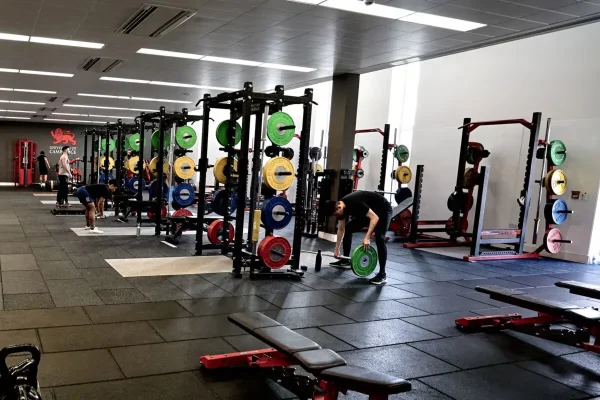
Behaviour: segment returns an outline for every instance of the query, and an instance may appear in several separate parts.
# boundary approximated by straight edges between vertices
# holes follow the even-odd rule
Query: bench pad
[[[569,289],[571,293],[575,294],[589,297],[597,299],[600,299],[600,286],[581,282],[573,281],[563,281],[555,283],[556,286],[565,288]]]
[[[285,354],[292,355],[295,353],[311,350],[322,349],[319,345],[311,340],[283,326],[275,326],[273,327],[261,328],[253,330],[253,335],[259,339]]]
[[[303,368],[311,373],[321,371],[325,369],[346,365],[346,362],[343,358],[333,351],[329,349],[321,349],[317,350],[312,350],[295,353],[294,356],[300,363]]]
[[[252,312],[248,313],[240,313],[230,314],[228,317],[229,320],[238,326],[251,333],[256,329],[277,326],[282,326],[278,322],[268,317],[261,313],[257,312]]]
[[[337,384],[347,390],[351,390],[361,392],[393,394],[409,391],[411,390],[411,383],[406,380],[360,367],[347,365],[345,366],[337,367],[324,370],[319,376],[323,379]]]

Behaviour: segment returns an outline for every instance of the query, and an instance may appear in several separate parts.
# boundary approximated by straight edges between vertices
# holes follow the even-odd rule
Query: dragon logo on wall
[[[54,129],[50,133],[54,140],[53,145],[61,144],[75,146],[76,144],[75,135],[69,130],[64,130],[60,128]]]

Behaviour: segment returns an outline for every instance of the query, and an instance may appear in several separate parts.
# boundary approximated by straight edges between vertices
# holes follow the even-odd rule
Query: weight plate
[[[355,147],[355,149],[353,149],[353,161],[356,162],[358,161],[358,151]]]
[[[568,213],[564,212],[569,210],[566,202],[561,199],[555,199],[545,205],[544,211],[544,215],[548,223],[558,225],[562,224],[567,221]]]
[[[128,187],[131,192],[137,193],[138,191],[138,186],[139,182],[140,182],[138,177],[132,177],[128,182]],[[142,190],[146,189],[145,188],[145,182],[146,181],[142,180]]]
[[[401,166],[396,169],[395,177],[398,182],[402,184],[408,184],[412,179],[412,171],[409,167],[405,166]]]
[[[166,219],[167,217],[167,208],[164,204],[161,208],[161,217],[162,219]],[[148,212],[147,210],[147,217],[151,220],[155,220],[155,216],[153,210],[149,210]]]
[[[154,198],[158,196],[160,188],[159,189],[159,184],[158,180],[153,180],[150,184],[149,188],[150,198]],[[162,195],[164,199],[168,196],[169,188],[166,182],[164,180],[162,183]]]
[[[107,180],[106,182],[104,171],[100,171],[99,178],[99,182],[103,184],[107,184]],[[109,181],[113,179],[113,177],[112,173],[109,172],[108,179]]]
[[[196,174],[194,161],[191,157],[184,156],[179,158],[175,160],[174,165],[174,172],[176,176],[182,179],[190,179]]]
[[[552,228],[545,233],[544,240],[544,244],[546,251],[552,254],[556,254],[561,251],[562,243],[558,241],[562,239],[562,234],[558,228]]]
[[[394,155],[397,161],[401,163],[408,161],[410,153],[408,149],[405,145],[400,145],[396,146],[394,151]]]
[[[126,143],[128,144],[131,149],[135,151],[139,151],[140,138],[140,134],[138,133],[134,133],[136,134],[131,135]]]
[[[126,164],[127,169],[132,172],[132,173],[137,174],[139,170],[138,169],[139,158],[138,156],[134,156],[130,158]]]
[[[155,176],[159,175],[158,174],[158,157],[154,157],[150,162],[149,166],[150,170],[150,172]],[[163,173],[168,173],[169,167],[168,161],[165,157],[163,160]]]
[[[315,167],[315,173],[318,173],[323,172],[323,168],[320,164],[316,164]]]
[[[108,169],[110,170],[114,169],[115,165],[115,162],[113,158],[112,157],[108,157],[108,161],[109,165]],[[100,157],[100,170],[105,169],[105,157]]]
[[[283,156],[288,159],[291,160],[293,159],[295,154],[294,149],[290,148],[282,148],[282,156]]]
[[[190,149],[196,144],[197,140],[197,135],[195,130],[190,126],[184,126],[177,128],[175,139],[177,145],[184,149]]]
[[[279,191],[287,190],[291,185],[295,179],[294,172],[294,168],[290,160],[284,157],[276,157],[269,160],[265,165],[263,169],[263,178],[266,185],[271,189]],[[285,175],[277,175],[279,174],[287,174]]]
[[[290,243],[284,237],[267,236],[260,244],[257,249],[258,256],[265,266],[271,269],[278,269],[286,265],[291,256],[292,249]]]
[[[548,153],[548,159],[556,166],[560,166],[565,162],[567,154],[566,147],[562,141],[558,140],[555,140],[550,143],[550,147]]]
[[[265,201],[262,206],[261,220],[265,226],[273,230],[278,230],[283,229],[288,226],[291,221],[293,212],[291,204],[287,199],[280,197],[274,197]]]
[[[114,151],[116,144],[114,139],[109,139],[109,150],[107,151],[111,152]],[[106,151],[106,139],[102,139],[101,142],[101,149],[104,151]]]
[[[225,184],[227,180],[227,176],[229,175],[226,170],[227,170],[227,163],[228,157],[224,157],[216,160],[213,169],[213,173],[216,180],[220,183]],[[237,171],[238,167],[236,158],[233,161],[233,170],[232,178],[238,178]]]
[[[151,144],[154,149],[158,150],[159,148],[159,131],[157,130],[152,133],[151,138]],[[164,150],[166,150],[170,145],[170,133],[166,130],[164,133]]]
[[[211,223],[208,228],[207,233],[208,240],[213,244],[217,245],[221,245],[223,244],[222,240],[224,232],[225,225],[223,220],[216,220]],[[233,225],[229,222],[228,237],[228,243],[230,243],[234,240],[235,234],[235,230]]]
[[[473,143],[467,147],[467,155],[466,160],[468,164],[474,165],[479,162],[483,159],[482,155],[482,151],[484,150],[483,146],[479,143]]]
[[[175,211],[172,215],[174,217],[191,217],[193,216],[192,212],[186,209],[180,209]],[[178,223],[174,223],[175,231],[179,230],[182,224]],[[183,229],[183,231],[186,231],[190,229],[188,229]]]
[[[229,142],[228,139],[228,132],[230,121],[226,120],[220,123],[217,127],[216,134],[217,140],[221,146],[227,146]],[[235,141],[233,146],[237,145],[241,140],[242,132],[242,128],[239,123],[236,122],[235,131]]]
[[[366,277],[370,275],[375,271],[378,262],[377,257],[377,253],[374,248],[370,246],[366,252],[361,244],[353,252],[351,258],[351,266],[354,274],[360,277]]]
[[[225,190],[219,190],[213,194],[212,199],[212,204],[211,202],[212,209],[216,214],[224,216],[227,212],[227,194]],[[233,192],[231,192],[230,207],[230,214],[236,211],[237,207],[237,195]]]
[[[291,142],[295,134],[295,123],[290,115],[284,112],[276,112],[269,118],[267,126],[267,136],[272,143],[279,146],[284,146]],[[282,128],[294,126],[294,128],[282,129]]]
[[[309,151],[309,158],[314,161],[319,161],[322,157],[322,152],[321,148],[317,147],[311,147]]]
[[[567,178],[565,172],[559,169],[549,171],[544,181],[544,185],[549,192],[553,195],[562,195],[566,192],[567,188]]]
[[[475,168],[467,168],[464,175],[463,185],[465,189],[470,189],[476,186],[478,181],[479,175],[474,169]]]
[[[447,206],[450,211],[454,212],[457,210],[461,212],[465,212],[465,203],[467,199],[467,193],[460,191],[456,192],[453,192],[449,197],[447,201]],[[468,197],[468,202],[466,205],[466,211],[469,212],[473,205],[473,197],[472,195]]]
[[[405,200],[411,197],[412,197],[412,192],[410,188],[405,187],[401,187],[396,191],[395,196],[395,200],[397,204],[401,203]]]
[[[175,188],[173,192],[173,200],[178,203],[182,207],[187,207],[193,204],[195,199],[195,192],[194,188],[191,184],[185,183],[179,183]]]

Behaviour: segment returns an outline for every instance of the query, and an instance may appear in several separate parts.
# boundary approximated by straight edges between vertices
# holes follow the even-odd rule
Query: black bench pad
[[[347,390],[357,391],[363,393],[367,392],[371,394],[392,394],[406,392],[411,390],[411,383],[406,380],[360,367],[345,365],[347,366],[336,367],[325,370],[318,376],[326,381],[332,382]]]
[[[311,373],[321,371],[325,369],[346,365],[346,362],[343,358],[333,351],[329,349],[320,349],[318,350],[313,350],[296,353],[294,355],[304,369]]]
[[[281,326],[281,324],[259,312],[252,312],[248,313],[240,313],[230,314],[228,317],[229,321],[233,322],[235,324],[245,330],[251,333],[255,330],[261,328],[272,327],[277,326]]]
[[[318,344],[286,327],[280,325],[278,326],[256,329],[253,331],[253,335],[285,354],[290,355],[294,355],[294,353],[302,352],[310,350],[322,349]]]
[[[569,289],[571,293],[579,295],[593,298],[600,299],[600,286],[581,282],[573,281],[563,281],[555,283],[556,286]]]

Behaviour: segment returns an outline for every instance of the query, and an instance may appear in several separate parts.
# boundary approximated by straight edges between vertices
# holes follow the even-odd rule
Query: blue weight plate
[[[213,194],[212,201],[212,210],[217,214],[223,216],[227,213],[227,205],[226,203],[227,199],[227,195],[225,190],[219,190]],[[237,205],[237,195],[233,192],[231,193],[230,208],[230,214],[236,211]]]
[[[128,180],[128,187],[131,192],[137,193],[137,187],[139,179],[138,177],[134,177]],[[142,180],[142,190],[146,189],[145,188],[145,182],[146,181]]]
[[[292,218],[292,207],[289,201],[282,197],[273,197],[263,203],[261,217],[261,219],[264,225],[274,230],[278,230],[283,229],[288,226]],[[281,213],[286,213],[287,215],[279,214]]]
[[[99,179],[99,183],[103,184],[107,184],[107,180],[106,182],[104,171],[100,171]],[[109,181],[113,179],[113,177],[112,173],[109,172],[108,178],[109,176]]]
[[[567,203],[561,199],[557,199],[550,203],[546,204],[544,211],[544,215],[547,221],[553,224],[558,225],[562,224],[567,221],[568,214],[560,211],[567,211],[568,207]]]
[[[155,180],[150,183],[149,193],[150,191],[150,197],[152,198],[156,197],[158,190],[158,184],[159,184],[157,180]],[[169,189],[167,184],[163,180],[162,185],[162,194],[165,199],[168,195]]]
[[[194,188],[191,184],[185,183],[181,183],[176,186],[173,193],[173,197],[174,201],[178,203],[182,207],[188,207],[194,203],[195,192]]]

